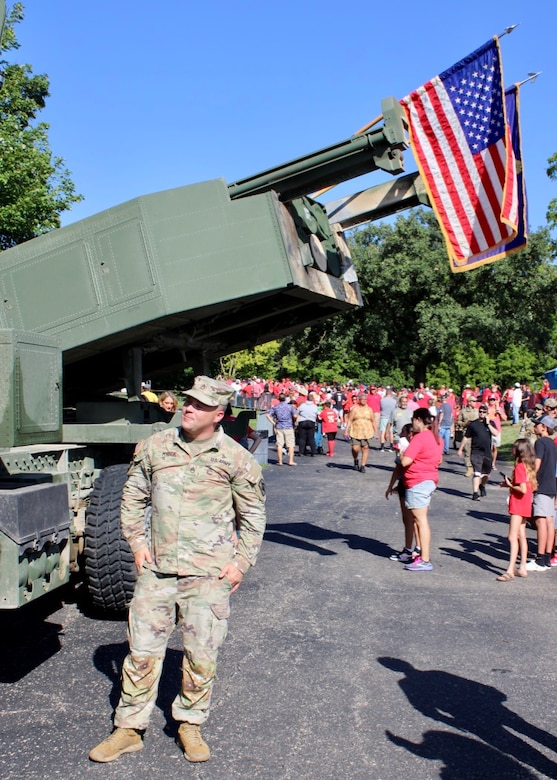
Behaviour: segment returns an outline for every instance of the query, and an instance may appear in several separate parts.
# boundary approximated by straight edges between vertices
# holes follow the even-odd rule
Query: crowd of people
[[[238,403],[265,409],[277,440],[278,465],[282,465],[284,451],[291,466],[296,465],[295,455],[314,457],[318,452],[333,458],[338,435],[350,442],[354,470],[365,474],[370,449],[375,445],[380,452],[395,452],[395,467],[385,494],[387,498],[395,492],[399,494],[404,531],[404,548],[390,557],[403,563],[408,571],[432,571],[428,509],[438,482],[438,469],[452,445],[464,460],[466,476],[472,479],[471,499],[478,502],[485,496],[487,481],[496,468],[503,421],[512,426],[520,426],[513,450],[514,466],[512,475],[502,474],[501,487],[509,490],[509,530],[510,558],[508,570],[497,578],[502,583],[556,566],[554,516],[557,467],[557,439],[551,437],[557,428],[557,401],[546,380],[539,392],[533,392],[529,386],[518,382],[503,392],[495,383],[482,388],[466,385],[458,396],[450,386],[434,390],[423,385],[398,390],[382,385],[353,385],[262,381],[255,378],[232,386]],[[535,559],[528,561],[525,528],[526,521],[532,517],[537,531],[537,553]]]
[[[465,406],[469,396],[474,396],[477,402],[486,403],[492,396],[496,399],[506,418],[516,424],[534,409],[535,404],[553,395],[546,378],[538,391],[533,391],[528,383],[517,382],[503,391],[497,384],[486,385],[481,388],[466,384],[459,395],[450,387],[442,385],[434,389],[421,384],[416,387],[402,387],[396,392],[387,384],[342,383],[298,382],[289,378],[278,380],[254,377],[243,380],[226,379],[234,395],[233,406],[267,411],[282,393],[288,403],[300,403],[312,394],[322,403],[327,399],[338,412],[341,423],[355,403],[360,393],[366,393],[367,404],[378,414],[389,406],[389,397],[393,408],[401,394],[407,395],[411,406],[416,403],[416,408],[429,408],[437,405],[442,397],[453,408]],[[380,404],[387,399],[387,404]]]

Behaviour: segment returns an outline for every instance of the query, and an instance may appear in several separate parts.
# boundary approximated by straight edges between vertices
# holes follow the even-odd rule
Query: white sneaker
[[[526,563],[526,567],[525,567],[528,571],[545,572],[549,570],[548,568],[544,566],[540,566],[535,560],[531,560]]]

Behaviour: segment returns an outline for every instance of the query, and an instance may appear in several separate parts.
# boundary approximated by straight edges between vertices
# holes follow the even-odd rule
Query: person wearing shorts
[[[437,418],[431,415],[428,409],[419,408],[413,412],[412,423],[413,436],[400,461],[403,469],[403,479],[406,490],[405,495],[405,505],[412,514],[419,533],[421,552],[413,561],[405,565],[405,570],[431,572],[433,568],[430,558],[431,535],[428,517],[428,511],[432,496],[438,483],[438,469],[442,459],[443,443],[439,436]]]
[[[367,404],[367,397],[365,393],[360,393],[358,397],[357,402],[351,409],[348,416],[345,434],[351,439],[351,445],[354,462],[354,470],[364,473],[369,451],[375,431],[373,412]],[[360,451],[361,453],[361,466],[359,461]]]
[[[323,402],[323,408],[319,415],[319,419],[321,422],[323,435],[327,438],[328,448],[325,454],[330,457],[334,456],[336,436],[337,434],[339,422],[339,418],[337,410],[331,406],[331,401],[327,400]]]
[[[266,417],[273,425],[276,438],[277,448],[277,465],[282,466],[283,447],[285,447],[288,453],[289,461],[288,465],[295,466],[294,453],[295,442],[294,429],[294,424],[297,417],[296,411],[294,405],[286,403],[286,396],[282,392],[279,396],[279,403],[273,407]]]
[[[554,510],[556,487],[557,449],[549,434],[555,431],[557,424],[557,420],[549,415],[545,414],[533,419],[534,431],[537,437],[534,446],[537,483],[537,487],[533,498],[532,515],[535,521],[537,534],[537,551],[535,560],[528,561],[525,568],[529,571],[547,571],[552,567],[550,562],[555,543]]]
[[[497,433],[497,427],[488,420],[488,410],[487,405],[483,404],[479,406],[479,418],[470,422],[466,428],[463,439],[457,454],[462,458],[466,441],[471,439],[470,459],[473,471],[472,478],[473,495],[471,500],[478,501],[487,495],[485,486],[492,469],[492,456],[491,452],[492,442],[492,435]]]

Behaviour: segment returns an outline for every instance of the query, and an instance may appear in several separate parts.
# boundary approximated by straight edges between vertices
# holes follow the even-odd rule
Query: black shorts
[[[492,459],[491,455],[487,456],[482,453],[472,451],[471,454],[470,459],[474,472],[483,475],[490,475],[492,468]]]

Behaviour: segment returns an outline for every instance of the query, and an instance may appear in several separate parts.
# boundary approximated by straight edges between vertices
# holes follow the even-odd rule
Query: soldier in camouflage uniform
[[[460,410],[457,417],[455,431],[462,432],[462,436],[457,437],[459,441],[462,441],[467,427],[470,422],[479,418],[478,410],[476,407],[476,396],[470,395],[465,406]],[[463,451],[466,468],[465,477],[471,477],[473,473],[473,469],[470,458],[471,448],[471,439],[464,439]]]
[[[537,438],[534,429],[533,417],[539,417],[543,414],[548,412],[549,410],[544,411],[544,407],[540,402],[534,405],[533,416],[525,416],[521,421],[519,434],[519,438],[527,438],[533,446]]]
[[[177,615],[183,639],[182,687],[172,706],[172,715],[180,724],[177,737],[188,761],[206,761],[211,754],[200,733],[200,726],[208,717],[218,651],[226,636],[230,594],[237,590],[245,573],[255,562],[265,529],[264,485],[260,466],[244,448],[229,437],[218,426],[231,395],[228,384],[205,377],[197,377],[182,410],[181,428],[162,431],[137,444],[123,493],[121,511],[122,531],[133,553],[139,575],[129,613],[129,652],[123,664],[121,698],[115,712],[113,733],[89,753],[92,761],[106,762],[143,748],[142,737],[157,697],[158,686],[167,644],[174,628]],[[150,543],[146,536],[144,513],[148,505],[152,505]]]

